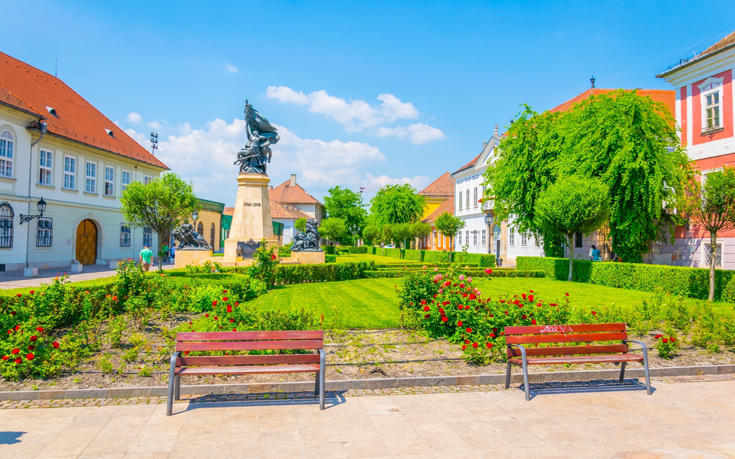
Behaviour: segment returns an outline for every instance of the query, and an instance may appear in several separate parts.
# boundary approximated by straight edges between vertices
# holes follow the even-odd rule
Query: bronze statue
[[[266,164],[271,161],[272,153],[270,146],[276,144],[280,139],[277,133],[277,129],[271,125],[267,119],[259,114],[246,99],[245,117],[248,140],[246,144],[240,151],[237,156],[235,163],[240,165],[240,173],[251,173],[266,174]]]
[[[291,251],[299,252],[304,251],[322,251],[320,244],[320,236],[317,227],[317,223],[315,219],[309,218],[306,223],[305,232],[297,234],[294,238],[294,242],[291,248]]]
[[[203,236],[199,235],[194,229],[193,225],[188,223],[184,223],[173,231],[172,233],[174,237],[179,243],[178,250],[187,249],[212,250],[212,248]]]

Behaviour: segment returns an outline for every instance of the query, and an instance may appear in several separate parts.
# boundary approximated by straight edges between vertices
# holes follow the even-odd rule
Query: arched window
[[[0,248],[12,248],[13,242],[13,223],[14,211],[8,202],[2,202],[0,205]]]
[[[215,224],[213,223],[211,224],[210,237],[210,246],[213,248],[215,248]]]
[[[203,224],[200,222],[199,221],[197,228],[197,233],[199,233],[199,235],[203,235]]]
[[[0,177],[12,177],[14,159],[14,138],[12,133],[8,130],[4,130],[0,135]]]

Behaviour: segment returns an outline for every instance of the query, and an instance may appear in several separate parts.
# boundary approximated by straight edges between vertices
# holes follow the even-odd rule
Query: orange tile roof
[[[428,196],[445,196],[454,195],[455,183],[449,172],[446,172],[418,193],[419,195]]]
[[[139,144],[82,97],[57,78],[8,55],[0,52],[0,102],[38,116],[45,116],[49,134],[61,137],[159,167],[167,170],[168,167]],[[45,107],[54,107],[57,116],[51,115]],[[114,137],[108,135],[105,129],[113,131]]]
[[[271,211],[271,217],[274,219],[293,219],[304,218],[306,219],[311,218],[310,216],[299,209],[278,202],[270,201]]]
[[[735,44],[735,32],[732,32],[721,40],[719,41],[702,52],[698,57],[703,55],[708,54],[723,48],[729,45]]]
[[[474,166],[480,157],[482,153],[480,153],[468,163],[460,168],[456,171],[455,170],[455,174],[459,172]]]
[[[671,90],[638,89],[636,93],[641,96],[645,97],[649,97],[655,101],[664,103],[669,109],[672,116],[675,116],[675,91]],[[605,94],[616,90],[614,89],[604,89],[596,88],[594,89],[589,89],[569,100],[557,106],[550,110],[552,112],[560,112],[569,110],[576,104],[581,102],[594,94]]]
[[[300,185],[296,184],[293,186],[290,185],[290,180],[288,180],[274,188],[269,189],[269,199],[273,202],[292,204],[317,204],[322,205],[319,201],[305,191]]]
[[[437,218],[445,212],[448,212],[453,215],[455,207],[454,204],[454,197],[447,199],[438,207],[430,214],[421,221],[425,223],[430,223],[434,222]]]

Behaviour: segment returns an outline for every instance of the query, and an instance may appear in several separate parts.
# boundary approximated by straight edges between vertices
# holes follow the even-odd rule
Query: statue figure
[[[291,251],[299,252],[304,251],[322,251],[320,244],[320,236],[317,229],[317,223],[315,219],[309,218],[306,223],[305,232],[295,235]]]
[[[178,250],[187,249],[211,250],[212,248],[203,236],[199,235],[194,229],[193,225],[189,223],[184,223],[173,231],[172,233],[174,237],[179,243]]]
[[[266,174],[266,164],[271,161],[272,153],[270,146],[276,144],[280,139],[277,133],[277,129],[270,124],[268,120],[260,115],[246,100],[245,117],[248,140],[246,144],[240,151],[237,156],[235,163],[240,165],[240,173],[251,173]]]

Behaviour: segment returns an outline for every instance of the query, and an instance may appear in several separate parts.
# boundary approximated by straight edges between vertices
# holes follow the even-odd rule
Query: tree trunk
[[[569,260],[569,266],[568,281],[572,281],[573,279],[573,260],[574,256],[573,243],[574,234],[570,234],[572,235],[568,235]]]
[[[714,299],[715,285],[715,276],[717,248],[716,242],[717,238],[717,234],[714,232],[710,232],[710,248],[711,246],[710,255],[710,271],[709,278],[710,282],[709,289],[708,301],[712,303]]]
[[[163,243],[163,232],[161,232],[157,231],[158,241],[158,268],[159,272],[163,270],[162,268],[163,258],[161,254],[162,253]]]

